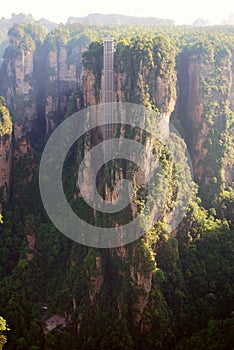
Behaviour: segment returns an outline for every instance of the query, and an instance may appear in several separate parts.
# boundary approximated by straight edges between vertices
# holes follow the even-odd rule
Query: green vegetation
[[[180,126],[193,157],[198,161],[197,176],[203,173],[193,191],[193,195],[185,218],[171,236],[167,231],[167,222],[172,212],[178,188],[177,168],[169,149],[136,128],[126,127],[124,136],[146,144],[151,141],[149,149],[159,160],[163,174],[168,180],[167,198],[158,221],[144,237],[124,247],[112,249],[94,249],[77,244],[62,235],[50,222],[42,206],[38,185],[38,168],[47,135],[39,133],[38,124],[32,124],[32,130],[22,133],[29,145],[27,153],[21,152],[19,140],[15,139],[13,146],[14,154],[9,205],[0,216],[0,307],[11,328],[6,348],[10,350],[68,350],[72,349],[93,350],[115,349],[140,350],[186,350],[191,349],[232,350],[234,341],[233,318],[234,303],[234,264],[233,205],[234,201],[231,172],[233,165],[233,103],[231,99],[231,78],[233,59],[233,27],[198,28],[167,26],[91,26],[84,24],[72,24],[54,29],[47,35],[34,23],[15,25],[9,32],[11,43],[5,54],[6,62],[13,63],[16,56],[24,51],[36,50],[34,72],[29,78],[32,90],[24,96],[13,95],[15,105],[9,100],[9,107],[17,123],[26,123],[31,105],[36,102],[38,116],[44,121],[47,97],[51,97],[51,110],[48,118],[52,126],[83,107],[86,93],[80,79],[73,84],[61,78],[60,64],[75,65],[77,74],[81,72],[82,58],[85,69],[94,73],[93,97],[100,103],[103,60],[103,47],[101,39],[106,35],[115,35],[115,76],[119,78],[118,97],[120,101],[139,103],[157,112],[157,116],[169,113],[169,104],[178,103],[172,120]],[[91,148],[96,131],[86,135],[71,148],[64,164],[63,181],[66,196],[74,211],[83,219],[94,225],[113,226],[131,221],[133,213],[130,205],[120,213],[109,216],[94,212],[80,197],[76,186],[77,166],[84,153],[84,146]],[[147,197],[147,186],[137,184],[137,167],[132,163],[117,161],[115,165],[115,177],[108,170],[99,181],[99,190],[102,195],[105,181],[112,188],[120,175],[132,180],[137,209],[141,212],[144,208]],[[188,79],[195,72],[189,71],[194,63],[197,69],[202,112],[194,121],[190,119],[188,100]],[[0,137],[12,133],[12,125],[5,101],[0,97]],[[56,327],[45,336],[45,322],[50,316],[59,314],[66,319],[67,327]],[[0,90],[9,91],[7,70],[0,84]],[[0,344],[6,341],[2,332],[7,326],[0,317]],[[177,138],[177,156],[183,163],[184,154]],[[187,167],[181,180],[184,190],[189,173]],[[49,52],[56,61],[53,67],[48,67]],[[64,48],[67,54],[65,62],[61,62]],[[158,186],[158,198],[163,190],[163,186]],[[201,149],[197,148],[197,140],[201,141]]]
[[[95,42],[90,44],[89,49],[88,51],[83,54],[83,59],[84,67],[92,71],[95,77],[95,81],[93,86],[96,103],[100,102],[101,83],[103,64],[103,44],[100,42]]]
[[[2,62],[2,58],[4,54],[5,49],[8,47],[9,43],[8,37],[7,33],[13,26],[17,24],[17,25],[25,23],[34,23],[39,25],[42,26],[45,31],[48,32],[53,29],[57,26],[56,24],[44,19],[38,20],[40,21],[35,21],[33,17],[30,15],[26,15],[22,13],[18,14],[20,15],[12,14],[11,18],[7,19],[2,17],[0,20],[0,65]]]
[[[3,139],[5,135],[6,136],[7,136],[11,135],[12,131],[12,124],[9,111],[6,106],[5,100],[1,95],[0,98],[0,139]]]
[[[15,57],[22,53],[23,52],[34,51],[36,47],[36,45],[41,44],[44,40],[46,34],[43,28],[40,26],[34,23],[26,23],[28,24],[23,24],[15,25],[9,30],[8,35],[10,39],[10,45],[6,50],[3,57],[8,58]]]
[[[213,206],[219,209],[220,198],[223,191],[230,191],[232,185],[230,181],[227,184],[227,178],[232,171],[234,157],[233,146],[233,133],[234,117],[231,93],[233,50],[232,52],[233,37],[225,36],[220,34],[202,33],[201,37],[195,36],[186,47],[185,43],[178,60],[178,67],[180,79],[180,87],[182,91],[184,103],[181,106],[178,116],[186,130],[186,135],[192,158],[196,165],[195,174],[195,178],[199,185],[200,195],[206,207]],[[187,84],[189,79],[188,74],[192,74],[197,73],[197,83],[190,81],[190,84],[195,84],[194,95],[198,90],[199,94],[197,105],[202,103],[202,110],[197,106],[196,119],[194,113],[186,99],[190,98]]]
[[[175,64],[175,56],[176,50],[175,43],[165,34],[163,35],[149,35],[147,36],[134,38],[129,41],[125,39],[120,41],[117,45],[117,51],[116,55],[117,63],[116,65],[119,73],[124,75],[125,79],[123,80],[122,89],[125,101],[135,103],[140,103],[155,110],[164,111],[168,104],[168,99],[170,99],[175,89],[175,74],[174,70]],[[162,93],[164,97],[160,96],[160,91],[162,88],[156,79],[161,79],[166,82],[167,87],[167,91]]]
[[[0,350],[2,350],[3,345],[6,344],[7,340],[6,336],[1,332],[3,332],[7,330],[9,330],[9,329],[6,324],[6,320],[0,316]]]

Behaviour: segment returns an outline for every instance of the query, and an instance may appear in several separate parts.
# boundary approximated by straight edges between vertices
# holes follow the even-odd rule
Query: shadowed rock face
[[[223,56],[216,54],[220,48],[213,46],[213,53],[206,54],[203,52],[193,52],[189,54],[182,53],[179,58],[178,82],[179,96],[176,107],[176,117],[181,120],[185,133],[185,138],[187,142],[193,165],[195,180],[200,185],[200,195],[207,206],[219,195],[223,187],[230,186],[232,182],[233,154],[232,155],[233,143],[233,63],[233,56],[229,50],[224,51]],[[228,143],[229,152],[222,147],[223,143]],[[220,162],[216,159],[220,156]]]
[[[46,334],[54,329],[58,327],[64,327],[66,326],[66,322],[65,318],[57,314],[51,316],[45,321],[43,329],[45,334]]]
[[[14,121],[14,134],[16,142],[14,148],[14,165],[23,158],[27,156],[32,160],[27,163],[28,173],[21,184],[30,183],[35,169],[34,153],[30,143],[32,136],[49,135],[66,116],[80,109],[84,106],[92,106],[102,101],[102,92],[101,79],[97,82],[97,73],[86,67],[82,73],[78,65],[69,62],[69,52],[65,46],[59,46],[54,50],[45,51],[42,47],[37,47],[35,51],[23,52],[19,56],[6,58],[1,69],[0,93],[5,96]],[[215,177],[211,165],[206,163],[211,151],[207,146],[206,142],[212,126],[207,116],[203,115],[207,106],[216,101],[220,106],[224,98],[233,110],[234,103],[231,65],[227,63],[230,57],[226,58],[227,68],[224,74],[227,79],[227,92],[224,97],[221,90],[217,92],[204,92],[204,86],[201,81],[213,74],[216,68],[214,63],[208,63],[200,56],[187,56],[183,65],[177,73],[178,83],[178,99],[175,95],[176,73],[172,63],[170,75],[162,77],[154,68],[145,70],[143,60],[139,65],[138,78],[133,81],[128,72],[129,67],[123,67],[123,61],[119,60],[115,68],[115,101],[133,102],[131,92],[133,88],[137,88],[139,98],[138,103],[153,105],[168,126],[176,103],[176,116],[182,123],[185,129],[185,133],[192,157],[196,180],[205,186],[209,186],[211,174]],[[140,241],[134,246],[125,246],[105,252],[96,250],[89,258],[84,268],[84,274],[86,281],[85,288],[84,306],[78,296],[70,296],[74,311],[78,314],[77,328],[79,333],[82,329],[82,323],[86,316],[84,310],[100,307],[99,302],[105,304],[102,299],[105,292],[119,317],[129,317],[133,325],[140,328],[141,332],[149,331],[151,325],[147,315],[152,298],[153,274],[155,267],[155,262],[150,249],[143,251],[144,242]],[[12,155],[11,148],[11,130],[1,136],[0,145],[0,185],[6,191],[10,184]],[[26,233],[27,242],[25,247],[28,260],[33,260],[37,242],[36,231],[29,228]],[[52,315],[45,323],[45,330],[50,331],[59,326],[67,324],[62,316]],[[102,133],[97,131],[85,144],[84,153],[102,139]],[[224,173],[223,181],[228,183],[232,181],[232,164],[226,163],[225,167],[221,169]],[[150,155],[154,145],[149,138],[146,143],[146,147]],[[73,259],[71,269],[75,269],[81,262]],[[139,184],[142,182],[141,175],[136,172],[136,178]],[[119,180],[124,178],[124,169],[118,173]],[[219,133],[223,132],[226,126],[221,123]],[[136,208],[132,205],[131,210],[134,218]],[[217,121],[218,115],[214,115],[213,123]],[[144,163],[150,167],[150,161]],[[109,193],[109,199],[114,194]],[[99,179],[101,184],[103,179]]]
[[[12,154],[11,143],[11,136],[10,134],[5,142],[4,143],[1,139],[0,142],[0,186],[3,190],[4,197],[6,200],[7,192],[9,190],[11,178],[11,158]]]
[[[71,97],[73,93],[77,89],[80,78],[75,65],[67,63],[68,55],[66,48],[61,47],[57,52],[51,51],[45,53],[42,48],[37,48],[36,50],[28,52],[23,51],[15,57],[10,57],[5,60],[1,68],[1,73],[2,81],[0,88],[0,92],[6,99],[7,104],[12,114],[14,123],[23,128],[24,132],[33,132],[35,136],[39,133],[48,133],[52,131],[64,117]]]
[[[3,202],[8,200],[11,178],[12,153],[12,144],[11,146],[12,138],[12,124],[9,112],[5,105],[3,99],[0,103],[0,160],[0,188],[2,192],[2,196],[0,200],[0,209]]]
[[[141,242],[138,247],[133,247],[125,246],[113,249],[109,257],[111,265],[114,264],[117,258],[121,260],[124,265],[124,269],[119,268],[117,273],[113,272],[113,276],[109,276],[112,272],[105,274],[104,271],[109,270],[106,259],[102,262],[103,265],[102,270],[96,268],[93,278],[90,295],[95,297],[91,299],[91,303],[98,303],[98,300],[101,296],[102,288],[110,288],[113,280],[119,280],[114,302],[117,306],[119,317],[126,317],[126,308],[131,315],[135,326],[140,328],[142,332],[147,331],[150,327],[145,317],[145,312],[147,308],[152,286],[152,271],[145,272],[144,268],[144,264],[138,257],[138,253],[141,249]],[[168,130],[170,117],[174,109],[176,101],[176,97],[174,92],[176,89],[176,79],[173,62],[169,68],[169,73],[167,77],[161,76],[157,72],[155,67],[146,71],[145,72],[143,60],[139,65],[138,79],[133,83],[129,74],[127,66],[124,68],[124,63],[118,55],[118,48],[115,54],[115,63],[114,80],[114,102],[127,102],[131,95],[130,91],[133,84],[137,85],[139,91],[139,98],[142,104],[144,104],[144,99],[150,99],[147,101],[156,104],[158,108],[160,117],[166,130]],[[83,77],[83,90],[85,103],[90,106],[100,103],[103,99],[103,93],[104,79],[98,80],[98,74],[85,66]],[[127,306],[122,300],[121,292],[125,284],[132,290],[134,301],[129,302]],[[151,154],[154,144],[150,138],[145,141],[145,146],[149,154]],[[99,140],[94,137],[86,147],[92,148]],[[144,170],[152,166],[150,159],[145,159],[145,163]],[[141,175],[138,171],[135,175],[137,183],[141,184]],[[119,179],[125,177],[125,169],[123,168],[118,174]],[[110,200],[115,195],[110,191],[104,195]],[[136,208],[131,202],[132,217],[135,215]],[[149,87],[148,95],[145,94],[145,86]],[[100,127],[100,136],[102,139],[103,131]],[[97,92],[96,86],[99,86],[99,91]],[[99,179],[99,184],[103,181]],[[97,254],[96,259],[100,258]],[[102,278],[100,274],[104,274]]]

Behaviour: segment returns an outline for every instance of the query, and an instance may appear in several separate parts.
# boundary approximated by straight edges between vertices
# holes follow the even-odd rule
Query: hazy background
[[[115,1],[105,0],[86,0],[82,1],[74,0],[67,0],[63,2],[51,0],[42,0],[38,1],[24,0],[1,0],[1,8],[0,17],[11,17],[12,13],[21,13],[31,14],[37,20],[43,17],[58,23],[62,22],[65,23],[70,16],[77,17],[83,17],[90,13],[117,14],[136,16],[153,17],[173,19],[176,24],[192,24],[196,19],[201,18],[208,20],[207,24],[218,24],[225,23],[234,24],[234,0],[221,0],[217,1],[207,0],[157,0],[145,0],[140,2],[135,0],[119,0]]]

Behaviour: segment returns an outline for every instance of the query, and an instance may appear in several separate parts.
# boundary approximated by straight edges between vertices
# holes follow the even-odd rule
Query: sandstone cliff
[[[231,53],[227,49],[220,52],[215,46],[212,52],[182,52],[178,60],[178,73],[176,74],[175,64],[176,52],[175,47],[168,38],[157,37],[154,41],[134,40],[130,43],[120,43],[117,47],[115,58],[115,101],[130,102],[144,105],[154,110],[162,119],[167,127],[176,102],[176,118],[180,120],[185,130],[185,137],[190,148],[196,179],[200,186],[200,195],[209,202],[226,186],[232,182],[232,151],[223,152],[222,143],[232,135],[231,123],[233,104],[233,91]],[[31,142],[48,136],[63,119],[81,108],[102,102],[102,46],[99,42],[86,51],[83,74],[79,66],[82,50],[78,47],[71,48],[64,42],[58,42],[56,37],[52,48],[46,43],[22,49],[16,54],[9,50],[1,70],[0,92],[5,96],[14,121],[14,134],[16,141],[14,148],[14,200],[17,206],[25,206],[27,211],[35,210],[31,184],[37,168],[36,155]],[[136,243],[111,250],[103,251],[80,248],[80,253],[71,258],[70,274],[72,289],[69,293],[68,304],[72,304],[72,310],[78,333],[84,331],[84,324],[92,319],[92,313],[111,305],[115,320],[125,319],[130,324],[142,332],[152,331],[152,321],[148,315],[152,304],[156,311],[154,316],[157,321],[157,302],[160,297],[154,278],[158,281],[160,273],[156,266],[157,240],[169,241],[164,224],[170,215],[176,188],[171,185],[173,181],[173,165],[169,160],[168,154],[161,152],[150,138],[146,138],[145,143],[149,154],[153,151],[161,156],[166,165],[171,183],[169,199],[160,225]],[[11,128],[1,134],[0,183],[6,194],[10,179],[11,157]],[[35,229],[22,209],[22,216],[25,220],[27,242],[24,246],[29,263],[34,258],[37,242]],[[96,132],[89,135],[79,151],[82,155],[102,138],[101,133]],[[134,180],[138,187],[143,184],[141,174],[136,171]],[[126,174],[126,167],[122,164],[118,175],[121,180]],[[134,218],[136,207],[132,205],[130,209],[130,216]],[[86,218],[91,215],[98,221],[93,212],[84,210]],[[79,212],[83,210],[83,203],[77,202]],[[150,168],[150,161],[145,158],[145,168]],[[178,98],[176,96],[176,80],[178,76]],[[72,192],[75,201],[80,199]],[[113,195],[109,190],[109,199]],[[103,177],[98,184],[103,183]],[[118,222],[116,216],[113,221]]]
[[[12,151],[12,124],[9,112],[2,97],[0,97],[0,189],[1,193],[0,200],[0,209],[3,203],[8,200],[11,178]]]
[[[114,89],[114,102],[126,102],[139,103],[155,110],[163,124],[168,131],[170,117],[175,105],[176,99],[175,49],[169,42],[162,48],[161,38],[156,38],[154,43],[153,41],[145,44],[149,51],[139,53],[137,48],[143,44],[137,40],[126,46],[117,45],[115,54]],[[133,320],[133,324],[143,332],[150,329],[150,324],[145,316],[147,309],[152,287],[152,278],[155,267],[155,263],[150,243],[146,243],[147,239],[143,239],[138,245],[125,246],[113,249],[110,254],[108,260],[114,266],[118,260],[119,267],[118,271],[110,271],[101,278],[100,274],[104,273],[105,269],[99,270],[99,275],[94,274],[93,279],[98,286],[100,281],[103,288],[109,288],[114,291],[113,302],[117,307],[120,318],[125,318],[129,312]],[[100,52],[102,48],[101,44],[97,44],[92,46],[85,56],[84,65],[83,85],[84,101],[87,106],[91,106],[101,102],[103,94],[103,75],[102,56]],[[149,138],[144,142],[149,155],[152,153],[155,146],[154,142]],[[92,297],[92,303],[99,303],[100,288],[94,286],[95,298]],[[142,176],[138,171],[135,175],[136,186],[143,185],[142,180]],[[126,170],[123,164],[119,171],[118,178],[126,178]],[[144,169],[151,169],[150,155],[144,162]],[[137,209],[132,202],[131,209],[131,215],[134,216]],[[132,293],[132,297],[127,301],[124,290]],[[114,195],[109,188],[109,193],[105,193],[106,198],[113,198]],[[91,147],[96,144],[97,140],[94,137],[88,147]],[[161,61],[159,51],[165,57]],[[152,240],[151,245],[156,238],[156,235]],[[118,288],[113,287],[117,282]],[[104,263],[107,263],[107,259],[103,259]],[[95,56],[96,62],[92,61]],[[142,134],[137,136],[142,138]],[[93,292],[88,292],[93,296]],[[158,148],[156,152],[160,153]],[[106,269],[109,270],[107,264]],[[140,254],[143,254],[140,259]]]
[[[179,97],[177,101],[176,112],[177,119],[180,119],[185,131],[185,136],[189,149],[193,166],[195,179],[200,187],[200,193],[205,205],[208,205],[218,197],[224,188],[230,186],[232,182],[233,154],[233,103],[232,54],[226,47],[221,44],[213,44],[209,50],[201,50],[198,44],[194,49],[189,52],[185,49],[178,59],[178,81]],[[226,142],[227,148],[222,147]]]

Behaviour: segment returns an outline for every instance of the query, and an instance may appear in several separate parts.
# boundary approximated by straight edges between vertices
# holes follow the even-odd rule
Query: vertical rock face
[[[232,53],[231,62],[231,83],[230,100],[230,108],[233,112],[234,110],[234,56]]]
[[[11,44],[6,50],[3,64],[0,73],[1,77],[0,92],[5,98],[18,132],[16,137],[21,134],[32,133],[36,137],[52,132],[57,125],[63,120],[70,106],[73,102],[73,98],[81,88],[81,77],[82,73],[81,66],[81,58],[83,47],[73,47],[67,46],[61,42],[54,41],[53,36],[43,43],[43,39],[40,36],[40,29],[29,25],[18,27],[12,29],[10,39]],[[73,109],[78,110],[82,101],[81,93],[77,99],[77,105]]]
[[[36,99],[35,95],[34,58],[35,52],[33,51],[26,52],[22,51],[15,57],[10,57],[5,60],[1,69],[1,74],[3,81],[1,85],[1,93],[6,99],[7,104],[10,110],[13,117],[14,122],[25,130],[31,130],[32,122],[37,118]]]
[[[176,97],[175,88],[176,80],[176,76],[174,68],[175,62],[175,48],[169,43],[165,44],[167,52],[162,51],[160,37],[153,42],[147,43],[149,52],[142,58],[143,52],[138,52],[138,46],[143,43],[134,42],[132,45],[127,45],[123,48],[117,45],[115,56],[114,71],[114,100],[120,102],[126,102],[142,104],[146,106],[150,106],[159,111],[162,116],[170,116],[175,107]],[[83,82],[84,80],[84,98],[87,105],[93,105],[102,102],[103,64],[102,47],[100,43],[99,45],[93,45],[85,56]],[[168,55],[167,61],[164,56]],[[161,62],[157,56],[158,52]],[[93,60],[95,57],[95,63]]]
[[[224,174],[226,183],[231,186],[234,180],[233,168],[234,166],[234,158],[233,151],[231,155],[229,152],[230,159],[230,163],[226,165]],[[232,113],[234,116],[234,55],[232,52],[231,67],[231,82],[230,101],[230,108],[232,112]],[[234,122],[233,122],[231,123],[230,124],[229,134],[230,136],[230,143],[233,150],[234,140]],[[234,117],[231,119],[233,120],[234,118]]]
[[[152,272],[145,273],[145,272],[140,273],[139,271],[135,272],[135,274],[133,269],[131,270],[133,283],[137,284],[136,285],[136,291],[138,296],[136,304],[133,306],[136,308],[134,321],[136,326],[140,327],[142,332],[145,330],[143,329],[148,327],[147,326],[144,322],[144,313],[147,306],[152,286]]]
[[[4,142],[1,136],[0,145],[0,187],[3,188],[4,188],[4,193],[8,187],[9,188],[10,179],[11,161],[11,135],[8,135],[6,142],[5,140]]]
[[[232,147],[233,133],[232,125],[233,123],[233,98],[231,52],[226,48],[213,44],[208,51],[205,50],[200,52],[198,48],[194,48],[190,54],[183,53],[179,59],[179,87],[180,95],[177,103],[176,114],[183,124],[193,164],[195,179],[198,183],[200,187],[200,193],[205,203],[209,203],[218,197],[221,190],[231,183],[233,160],[233,145]],[[223,148],[223,143],[227,144],[227,150]]]
[[[85,105],[87,106],[91,106],[95,105],[100,101],[97,101],[97,99],[95,95],[95,89],[96,79],[94,74],[91,70],[87,69],[84,70],[83,82],[84,100]]]
[[[91,305],[93,305],[95,296],[99,294],[101,290],[101,288],[103,284],[104,278],[102,269],[102,265],[101,256],[96,256],[95,269],[95,274],[91,275],[90,278],[91,287],[89,291],[90,301],[91,301]]]
[[[159,42],[149,44],[149,51],[143,59],[137,51],[139,43],[137,41],[133,43],[131,47],[127,45],[124,49],[117,47],[115,55],[114,90],[114,100],[120,102],[131,102],[145,105],[156,110],[166,130],[169,130],[169,122],[170,116],[174,108],[176,100],[175,91],[176,77],[174,69],[174,65],[175,57],[174,48],[168,46],[168,53],[164,52],[161,57],[162,61],[157,58],[157,54],[161,49],[161,43],[159,38]],[[133,324],[143,331],[150,328],[145,316],[151,291],[153,270],[155,266],[151,259],[150,248],[146,248],[144,240],[130,247],[126,246],[113,249],[109,258],[112,266],[116,265],[116,261],[121,261],[118,271],[109,271],[111,277],[108,278],[106,273],[104,279],[101,279],[100,274],[104,273],[105,269],[101,270],[98,275],[94,274],[93,280],[94,285],[93,290],[97,298],[92,298],[92,303],[96,301],[98,304],[99,283],[103,284],[105,289],[109,285],[110,290],[113,291],[113,303],[117,304],[119,317],[127,318],[127,313],[131,314]],[[84,83],[84,101],[87,106],[95,105],[101,101],[102,93],[102,80],[102,56],[96,56],[101,47],[97,46],[91,48],[90,56],[86,56],[83,79]],[[155,145],[150,138],[145,141],[145,145],[150,155]],[[152,165],[150,157],[144,160],[145,169],[149,170]],[[131,290],[132,296],[126,305],[126,297],[123,290]],[[137,182],[141,182],[141,175],[136,172],[135,177]],[[134,217],[136,208],[131,205],[132,215]],[[112,198],[113,193],[106,193],[107,198]],[[92,67],[92,57],[96,57],[95,63]],[[126,174],[118,174],[119,178],[124,178]],[[96,139],[90,140],[95,146]],[[164,58],[167,63],[162,67]],[[138,63],[138,56],[141,58]],[[145,253],[145,260],[143,257]]]
[[[35,251],[36,239],[36,235],[35,230],[36,232],[35,221],[33,215],[28,215],[25,221],[25,222],[26,235],[27,243],[25,247],[25,254],[28,261],[29,259],[29,261],[33,259]]]
[[[204,121],[203,122],[204,101],[202,97],[201,87],[200,80],[201,75],[208,67],[204,66],[202,63],[195,59],[191,59],[188,64],[188,90],[187,88],[188,96],[187,103],[189,107],[186,114],[187,122],[187,131],[191,133],[190,137],[191,147],[194,151],[192,154],[193,160],[193,165],[196,177],[198,181],[202,179],[205,170],[200,164],[200,159],[203,159],[207,154],[207,150],[203,146],[203,142],[207,132]],[[200,130],[199,134],[199,138],[190,130]]]
[[[18,171],[15,182],[18,188],[13,191],[25,203],[22,192],[27,192],[27,185],[32,181],[33,173],[36,167],[33,150],[26,132],[38,133],[40,124],[44,134],[49,135],[66,116],[80,108],[83,93],[85,106],[92,106],[102,101],[102,64],[101,45],[96,45],[87,53],[83,79],[77,66],[70,58],[71,53],[65,45],[57,45],[51,50],[44,45],[31,50],[21,50],[20,54],[6,57],[1,72],[0,90],[5,96],[14,118],[14,135],[17,140],[14,151],[14,165]],[[82,264],[74,258],[71,265],[71,285],[82,283],[74,287],[69,295],[73,309],[77,314],[77,333],[82,333],[83,324],[91,319],[86,318],[86,312],[92,314],[93,309],[104,308],[109,303],[109,310],[114,311],[116,320],[123,318],[143,332],[149,330],[152,324],[147,317],[151,298],[155,268],[155,248],[158,237],[155,231],[150,238],[146,237],[130,245],[112,249],[107,252],[82,248]],[[220,57],[213,56],[188,55],[184,57],[183,74],[179,71],[179,89],[180,95],[177,105],[177,114],[184,124],[190,147],[196,179],[204,188],[213,182],[217,192],[223,183],[232,181],[232,164],[220,152],[217,157],[224,160],[225,164],[218,164],[218,168],[213,168],[215,154],[222,150],[218,147],[223,141],[223,134],[230,136],[231,132],[228,128],[229,122],[226,116],[231,114],[229,108],[234,109],[234,86],[231,75],[230,54],[228,50]],[[149,40],[146,44],[137,41],[117,48],[115,66],[115,100],[145,105],[157,112],[168,130],[170,117],[175,105],[176,98],[175,51],[173,45],[158,38],[155,42]],[[11,123],[5,109],[5,114],[0,121],[0,186],[6,196],[10,181],[11,157]],[[33,217],[28,216],[26,221],[26,256],[29,261],[33,259],[37,240]],[[78,149],[82,156],[101,140],[102,134],[96,130],[84,140],[84,149]],[[144,167],[149,171],[151,166],[150,157],[152,150],[159,152],[150,136],[144,143],[149,155],[144,161]],[[136,185],[145,184],[142,174],[135,172]],[[125,178],[126,170],[123,165],[115,179]],[[137,210],[137,205],[132,205],[130,209],[133,218]],[[219,81],[221,67],[225,84]],[[165,153],[164,164],[168,165]],[[112,192],[106,195],[113,199]],[[76,268],[80,274],[75,275]],[[107,296],[109,301],[103,300]],[[211,133],[212,128],[216,133]]]
[[[7,196],[9,192],[9,188],[11,179],[11,173],[12,151],[12,147],[11,143],[12,139],[12,124],[9,112],[5,105],[4,99],[0,96],[0,188],[1,192],[0,203],[0,209],[3,202],[7,200]]]
[[[45,59],[46,63],[45,67],[47,72],[45,87],[45,111],[46,129],[47,133],[52,131],[58,123],[60,121],[63,119],[68,107],[70,99],[73,93],[77,91],[78,85],[78,78],[77,74],[76,65],[68,63],[68,53],[66,47],[57,47],[57,51],[49,51],[47,54]]]
[[[14,119],[14,122],[18,127],[21,126],[23,133],[33,131],[38,132],[38,124],[45,122],[47,132],[51,132],[58,123],[63,119],[68,107],[69,101],[74,91],[76,91],[78,86],[78,80],[76,72],[76,65],[67,63],[67,52],[66,48],[62,47],[55,51],[50,51],[45,54],[42,49],[32,52],[22,52],[16,57],[5,59],[1,72],[3,79],[1,86],[1,92],[5,97]]]

